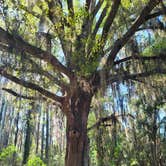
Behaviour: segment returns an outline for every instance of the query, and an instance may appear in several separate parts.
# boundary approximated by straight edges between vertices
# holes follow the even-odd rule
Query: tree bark
[[[26,119],[27,117],[26,122],[26,130],[25,141],[24,146],[23,161],[23,165],[27,163],[30,152],[31,145],[32,141],[32,135],[31,137],[32,133],[32,123],[31,125],[32,121],[32,110],[28,110],[27,112]]]
[[[88,147],[87,127],[88,114],[89,114],[91,100],[92,96],[88,93],[81,90],[77,90],[76,94],[75,94],[68,100],[64,103],[63,111],[66,112],[67,119],[66,132],[67,141],[66,148],[65,166],[89,166]]]
[[[104,154],[103,142],[103,138],[102,140],[103,134],[103,129],[101,129],[98,125],[97,129],[96,133],[97,131],[96,141],[97,159],[98,166],[105,166],[104,162],[105,152]]]
[[[41,112],[41,108],[38,108],[39,112],[37,124],[36,137],[36,153],[37,155],[39,150],[39,146],[40,132],[40,122]]]
[[[49,142],[50,144],[49,139],[49,134],[50,136],[49,129],[49,125],[50,127],[49,122],[50,118],[49,117],[49,109],[47,106],[46,115],[46,140],[45,153],[45,157],[47,165],[49,165]]]
[[[44,153],[44,146],[45,138],[44,134],[45,130],[45,114],[43,110],[42,119],[42,130],[41,143],[41,158],[43,161]]]
[[[15,121],[16,129],[15,133],[14,144],[16,147],[18,138],[19,127],[18,124],[19,126],[19,116],[20,116],[18,111]]]

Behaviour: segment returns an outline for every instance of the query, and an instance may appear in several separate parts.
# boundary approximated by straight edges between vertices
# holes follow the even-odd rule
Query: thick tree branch
[[[125,45],[130,38],[137,30],[141,25],[149,19],[149,14],[153,9],[153,8],[161,2],[161,0],[150,0],[149,2],[142,11],[140,15],[136,21],[135,22],[123,36],[123,37],[119,39],[116,41],[115,42],[113,47],[111,51],[107,60],[107,62],[105,66],[110,66],[112,65],[115,58],[120,49]]]
[[[2,90],[3,90],[10,94],[11,95],[12,95],[18,98],[22,98],[23,99],[36,101],[39,100],[47,101],[47,97],[39,96],[38,97],[23,95],[18,93],[11,89],[6,88],[2,88]],[[55,102],[52,103],[55,105],[60,106],[59,103]]]
[[[161,3],[162,8],[165,14],[166,14],[166,7],[163,1],[165,0],[162,0]]]
[[[47,3],[49,8],[48,12],[48,16],[52,23],[55,24],[61,20],[61,16],[59,15],[57,16],[56,10],[60,8],[62,12],[62,2],[61,4],[60,0],[47,0]],[[61,27],[63,29],[64,28],[63,25],[63,23]]]
[[[66,91],[67,91],[68,87],[68,85],[64,82],[61,80],[60,80],[47,71],[45,70],[38,64],[28,56],[24,53],[23,57],[24,55],[24,57],[28,62],[29,63],[33,66],[33,69],[29,70],[26,69],[27,72],[32,72],[38,74],[39,74],[46,77],[50,80],[52,81],[61,88]],[[5,46],[1,44],[0,45],[0,50],[4,50],[2,51],[7,52],[13,53],[12,49],[11,49],[7,46]]]
[[[160,26],[145,26],[140,28],[136,31],[150,30],[160,30],[165,31],[166,29],[166,27],[162,26],[164,27]]]
[[[145,19],[144,23],[147,21],[157,17],[165,14],[166,12],[166,10],[160,9],[160,10],[148,15],[149,16],[145,17]],[[160,25],[159,27],[154,26],[152,27],[153,26],[145,27],[146,26],[137,29],[136,32],[142,30],[153,29],[151,30],[155,29],[154,30],[158,29],[163,30],[165,31],[166,27]],[[103,52],[106,52],[102,55],[104,56],[109,52],[110,52],[113,47],[114,46],[110,46],[110,47],[106,49],[107,50]],[[131,19],[130,22],[132,22],[136,19]],[[121,26],[123,26],[122,24]],[[120,28],[119,26],[118,28]]]
[[[165,15],[166,13],[166,8],[164,8],[160,9],[160,10],[148,15],[149,16],[145,17],[146,21],[152,19],[161,15]]]
[[[107,83],[110,83],[108,84],[121,81],[125,81],[131,79],[131,80],[135,80],[139,78],[143,78],[158,74],[164,74],[165,76],[166,72],[166,69],[156,68],[155,69],[144,72],[139,73],[135,73],[131,74],[127,73],[127,72],[122,74],[110,75],[107,81]]]
[[[39,19],[41,16],[41,15],[37,13],[25,6],[20,4],[19,7],[26,12],[30,14]]]
[[[144,22],[148,21],[148,20],[158,17],[158,16],[163,15],[166,13],[166,9],[160,9],[159,11],[155,11],[154,13],[148,15],[144,18]],[[130,20],[132,21],[136,20],[134,19]]]
[[[90,7],[91,3],[93,0],[86,0],[85,7],[87,10],[88,11]]]
[[[74,14],[74,9],[73,4],[73,0],[67,0],[68,10],[72,17]]]
[[[113,22],[115,17],[116,17],[117,12],[120,5],[121,0],[113,0],[113,3],[110,13],[109,13],[103,28],[102,35],[102,41],[105,41],[107,39],[108,33]]]
[[[107,3],[102,12],[95,26],[94,30],[92,34],[93,39],[94,39],[99,29],[99,28],[105,17],[109,6],[108,3]]]
[[[141,60],[142,61],[147,60],[145,61],[150,60],[166,60],[166,55],[161,53],[159,54],[161,55],[155,56],[151,56],[145,57],[147,56],[141,56],[135,55],[131,56],[118,60],[114,62],[114,65],[116,65],[132,60]]]
[[[64,82],[61,80],[60,80],[47,71],[45,70],[40,66],[35,61],[31,59],[27,56],[24,58],[28,59],[26,60],[30,62],[29,63],[33,66],[34,69],[35,67],[35,73],[42,75],[46,77],[50,80],[52,81],[62,89],[66,91],[68,90],[68,85]]]
[[[88,132],[89,131],[95,128],[99,127],[106,122],[111,121],[113,122],[118,120],[116,119],[119,117],[127,116],[133,118],[134,119],[136,118],[132,115],[128,113],[129,114],[123,115],[119,114],[121,115],[115,115],[113,114],[109,116],[98,119],[100,120],[98,121],[90,127],[88,128]]]
[[[65,74],[70,78],[72,77],[72,73],[64,66],[59,62],[57,58],[48,52],[46,51],[41,50],[41,49],[31,45],[23,40],[22,38],[18,36],[14,36],[9,33],[3,29],[1,27],[0,30],[0,43],[3,43],[4,45],[8,45],[8,46],[13,48],[20,52],[24,52],[28,53],[34,57],[45,61],[51,64],[56,70]]]
[[[5,77],[13,82],[15,82],[15,83],[23,86],[30,89],[38,91],[39,93],[57,102],[61,103],[63,99],[63,97],[58,96],[52,93],[37,85],[33,83],[23,80],[20,79],[12,75],[7,73],[4,68],[1,67],[0,70],[0,75],[4,76]]]
[[[161,30],[165,31],[166,29],[166,25],[165,27],[164,23],[159,20],[156,21],[154,22],[155,21],[149,22],[148,23],[144,25],[139,28],[138,29],[137,31],[150,29],[153,30]]]
[[[92,12],[91,16],[92,14],[92,20],[93,20],[100,9],[104,1],[105,0],[99,0],[97,4]]]
[[[140,25],[141,25],[150,19],[151,19],[158,16],[162,14],[164,14],[165,13],[161,10],[152,14],[148,14],[153,10],[153,8],[161,2],[161,0],[150,0],[149,2],[142,11],[140,15],[133,25],[130,28],[123,36],[122,38],[115,41],[114,45],[109,47],[108,51],[106,51],[106,54],[109,55],[104,66],[102,70],[104,70],[103,72],[104,74],[106,69],[107,71],[108,76],[105,77],[109,80],[110,80],[109,77],[109,69],[110,69],[113,64],[114,66],[114,60],[119,51],[128,41],[132,36],[138,29]],[[94,73],[93,74],[91,81],[93,86],[94,86],[94,91],[96,92],[99,87],[100,87],[101,75],[100,76],[101,71],[99,70]],[[103,57],[105,55],[104,53]],[[120,63],[120,62],[121,61],[117,62]]]
[[[12,95],[16,97],[17,97],[29,100],[37,100],[40,98],[32,96],[28,96],[20,94],[19,94],[13,90],[11,89],[5,88],[3,88],[1,89]]]
[[[55,1],[53,0],[50,1],[48,0],[47,1],[49,8],[48,16],[55,28],[54,29],[58,35],[58,37],[60,41],[60,43],[62,47],[63,52],[65,56],[66,57],[70,56],[69,49],[67,43],[71,42],[67,40],[65,36],[65,24],[68,28],[70,25],[68,23],[67,19],[64,17],[63,17],[61,12],[63,12],[62,4],[60,0]],[[58,24],[59,22],[60,27],[58,27],[58,30],[55,25]],[[58,15],[55,9],[57,9],[59,11],[60,11],[60,15],[59,13]],[[59,9],[60,7],[60,10]]]

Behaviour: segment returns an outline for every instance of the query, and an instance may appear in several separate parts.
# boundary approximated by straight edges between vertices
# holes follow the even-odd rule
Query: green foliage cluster
[[[140,5],[142,3],[146,3],[149,1],[147,0],[136,0],[132,2],[131,0],[122,0],[122,2],[121,2],[123,7],[127,9],[132,8],[130,7],[135,7],[135,5]]]
[[[0,153],[0,165],[5,165],[3,166],[8,165],[10,165],[13,161],[15,164],[15,165],[19,166],[21,162],[21,158],[18,153],[16,147],[13,145],[8,145],[7,147],[2,149]]]
[[[64,163],[65,153],[63,152],[58,151],[60,152],[56,153],[57,154],[53,156],[54,158],[54,160],[55,166],[62,166]]]
[[[5,149],[4,147],[0,153],[0,161],[2,161],[6,160],[6,159],[11,157],[13,154],[14,153],[16,152],[16,148],[14,145],[11,145],[7,146]]]
[[[165,53],[166,51],[166,37],[160,37],[162,38],[157,38],[151,46],[144,49],[143,54],[143,56],[160,55],[158,54]]]
[[[46,164],[44,164],[44,162],[39,158],[41,157],[34,156],[33,157],[29,159],[26,166],[46,166]]]

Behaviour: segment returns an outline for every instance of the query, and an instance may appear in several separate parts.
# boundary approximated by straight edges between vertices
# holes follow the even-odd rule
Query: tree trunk
[[[88,116],[90,108],[91,98],[92,98],[90,94],[86,92],[81,91],[77,91],[77,94],[73,96],[67,101],[64,104],[64,105],[63,109],[66,114],[67,118],[66,133],[67,140],[66,149],[65,166],[88,166],[89,164],[88,151],[88,145],[87,128],[87,124]]]
[[[39,115],[38,116],[37,125],[36,138],[36,153],[37,155],[39,150],[39,146],[40,132],[40,125],[41,111],[41,107],[40,105],[38,109]]]
[[[96,139],[95,137],[96,143],[97,159],[97,166],[105,166],[104,162],[105,160],[104,161],[105,155],[105,153],[103,145],[103,138],[104,128],[102,128],[99,126],[97,126],[96,131]],[[96,108],[95,110],[94,108],[95,118],[96,116],[96,121],[100,120],[100,119],[102,116],[101,112],[102,108],[102,104],[100,102]]]
[[[20,116],[18,111],[15,121],[16,130],[15,133],[14,143],[15,147],[17,144],[18,135],[19,129],[19,125],[18,127],[19,123],[19,116]]]
[[[104,162],[105,152],[104,154],[103,143],[103,137],[102,139],[103,135],[103,129],[99,127],[97,127],[97,129],[96,134],[97,132],[96,141],[97,159],[98,166],[105,166]]]
[[[3,99],[2,99],[0,111],[0,123],[1,125],[1,121],[3,117],[3,112],[5,104],[5,100]]]
[[[41,144],[41,158],[43,161],[44,153],[44,149],[45,135],[44,136],[45,128],[45,114],[43,110],[42,119],[42,131]]]
[[[32,133],[32,123],[31,125],[32,121],[32,111],[30,110],[27,111],[26,124],[26,133],[25,138],[24,149],[23,160],[23,164],[26,164],[27,163],[30,152],[31,142],[32,144],[32,137],[31,139],[32,135],[31,137]]]
[[[49,109],[47,106],[46,115],[46,140],[45,153],[45,157],[47,165],[49,165],[49,134],[50,136],[49,131]]]
[[[152,156],[153,166],[157,166],[159,165],[158,163],[157,148],[157,116],[158,118],[157,110],[154,110],[154,113],[152,115],[152,121],[153,119],[152,124],[152,129],[151,133],[152,133],[149,138],[151,139],[151,150]]]
[[[0,145],[1,143],[0,147],[3,146],[1,147],[6,147],[8,143],[8,137],[7,139],[8,134],[6,130],[5,132],[6,115],[7,111],[7,107],[8,107],[6,102],[4,102],[4,103],[1,109],[2,109],[2,114],[0,128],[0,132],[1,130],[0,135]]]

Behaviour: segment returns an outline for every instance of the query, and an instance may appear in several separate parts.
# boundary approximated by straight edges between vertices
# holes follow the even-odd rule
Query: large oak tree
[[[166,74],[166,69],[164,63],[166,56],[162,53],[155,55],[143,56],[136,52],[130,55],[120,56],[125,53],[122,48],[130,44],[132,40],[140,40],[135,37],[135,33],[142,30],[151,29],[159,29],[164,30],[164,26],[156,24],[153,26],[153,20],[160,16],[164,17],[166,10],[163,0],[135,0],[131,2],[128,0],[86,0],[82,1],[74,0],[39,0],[27,1],[23,0],[19,1],[15,0],[1,0],[0,5],[1,16],[0,25],[0,43],[1,59],[0,74],[13,82],[33,91],[38,92],[38,97],[43,100],[49,100],[55,103],[66,116],[66,135],[67,137],[65,166],[88,166],[88,151],[87,122],[91,104],[92,98],[101,88],[105,90],[108,85],[115,82],[131,80],[137,80],[140,78],[158,74]],[[150,62],[162,59],[161,66],[153,65],[145,70],[125,70],[122,64],[127,62],[129,66],[141,62]],[[21,96],[13,90],[5,89],[10,93]],[[25,98],[35,99],[32,95],[30,96],[21,95]]]

